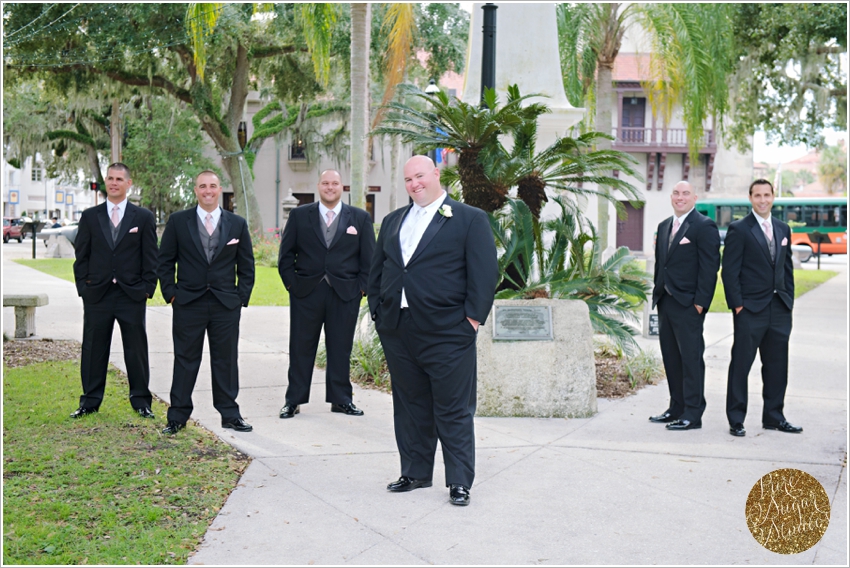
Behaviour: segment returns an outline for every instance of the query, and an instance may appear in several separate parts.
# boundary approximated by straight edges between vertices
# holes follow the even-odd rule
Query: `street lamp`
[[[425,89],[425,93],[429,95],[432,95],[440,91],[440,89],[437,85],[434,79],[432,78],[429,82]]]

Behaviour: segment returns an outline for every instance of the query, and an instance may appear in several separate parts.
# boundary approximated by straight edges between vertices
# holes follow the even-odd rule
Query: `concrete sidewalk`
[[[844,468],[847,446],[847,258],[823,265],[841,274],[798,300],[794,314],[786,414],[790,422],[804,426],[803,435],[792,435],[761,429],[760,365],[756,363],[750,378],[750,403],[744,439],[730,436],[724,413],[726,376],[732,340],[732,317],[716,305],[706,320],[707,408],[701,431],[670,432],[646,418],[667,408],[667,384],[649,387],[623,400],[599,400],[599,413],[590,419],[476,418],[477,475],[469,508],[450,506],[439,449],[433,488],[390,495],[384,487],[399,475],[399,461],[393,433],[391,396],[355,387],[355,403],[367,413],[360,419],[331,413],[324,399],[323,372],[315,371],[312,399],[293,420],[280,421],[288,362],[288,308],[253,307],[243,310],[240,343],[241,410],[255,431],[243,434],[221,429],[219,416],[212,407],[208,364],[203,364],[196,390],[194,419],[254,459],[189,563],[198,564],[803,564],[847,565],[847,481]],[[743,513],[748,492],[760,477],[778,468],[799,468],[820,480],[832,502],[832,520],[821,542],[804,553],[786,556],[767,551],[751,537]],[[43,337],[81,339],[82,306],[73,285],[10,261],[25,245],[3,245],[3,293],[45,292],[51,304],[38,310],[37,328]],[[149,308],[148,319],[153,392],[167,402],[172,367],[171,308]],[[78,392],[71,392],[56,410],[69,413],[76,408]],[[111,361],[124,369],[117,326]],[[4,332],[15,326],[11,308],[4,308]],[[166,420],[160,416],[150,428],[162,429]],[[108,412],[125,412],[126,408],[103,408]],[[658,344],[646,339],[648,349]]]

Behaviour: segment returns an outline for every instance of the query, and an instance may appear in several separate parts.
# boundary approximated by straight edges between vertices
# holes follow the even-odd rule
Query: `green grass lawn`
[[[255,282],[249,306],[289,306],[288,293],[283,286],[276,268],[263,266],[255,266]],[[73,271],[73,259],[16,259],[16,262],[70,282],[74,282]],[[148,306],[164,306],[165,302],[162,297],[158,286],[153,298],[148,301]]]
[[[798,298],[839,273],[827,270],[816,270],[794,269],[795,298]],[[725,291],[722,280],[718,273],[718,280],[711,306],[711,310],[715,312],[727,310],[725,295]]]
[[[14,368],[4,368],[4,396],[3,564],[185,564],[247,466],[248,458],[217,438],[214,434],[192,424],[171,438],[160,433],[165,420],[166,406],[154,400],[155,420],[145,420],[133,413],[127,399],[128,384],[114,369],[110,371],[102,411],[74,422],[68,415],[76,407],[79,388],[79,361],[54,361]]]

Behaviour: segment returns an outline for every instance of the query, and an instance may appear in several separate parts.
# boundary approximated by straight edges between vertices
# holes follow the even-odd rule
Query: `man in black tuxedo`
[[[730,224],[725,240],[722,277],[728,307],[734,312],[734,340],[728,377],[726,412],[732,436],[744,436],[746,432],[743,423],[747,412],[748,376],[758,350],[762,360],[763,400],[762,424],[764,428],[799,434],[803,429],[786,422],[783,412],[788,370],[788,346],[792,323],[792,312],[794,300],[794,280],[790,229],[787,224],[770,216],[774,199],[773,186],[768,180],[758,179],[749,186],[749,198],[752,205],[752,214]]]
[[[194,190],[199,206],[170,215],[161,242],[158,273],[163,296],[173,309],[174,366],[167,425],[163,433],[174,434],[184,427],[193,410],[192,395],[201,362],[205,333],[209,341],[212,381],[213,405],[222,416],[222,427],[248,433],[252,428],[241,416],[236,399],[239,390],[238,369],[238,343],[241,308],[248,305],[254,283],[254,258],[249,230],[246,220],[218,206],[221,190],[219,178],[214,172],[206,171],[197,176]]]
[[[670,405],[662,414],[650,417],[652,422],[667,423],[666,429],[675,431],[701,428],[701,418],[705,409],[704,386],[705,371],[703,330],[705,317],[713,297],[720,263],[720,242],[718,229],[714,221],[694,210],[697,196],[689,182],[680,181],[673,188],[670,198],[675,215],[659,223],[656,235],[653,307],[658,306],[660,346],[670,394]]]
[[[388,491],[400,492],[431,486],[437,440],[441,442],[446,470],[446,484],[450,489],[450,503],[467,506],[474,477],[475,448],[473,419],[476,405],[476,336],[479,325],[485,321],[492,306],[499,273],[495,245],[487,217],[483,211],[452,200],[440,186],[440,172],[429,158],[415,155],[404,166],[405,186],[414,203],[390,213],[383,221],[373,259],[367,292],[370,310],[383,346],[391,376],[396,440],[401,460],[401,478],[387,486]]]
[[[320,202],[298,207],[291,212],[281,239],[278,268],[283,283],[290,295],[290,330],[288,386],[280,418],[290,418],[299,412],[299,405],[309,402],[312,373],[321,330],[324,325],[327,357],[326,376],[326,402],[331,403],[331,411],[360,417],[364,413],[353,404],[350,377],[350,357],[361,297],[365,294],[375,241],[371,218],[367,212],[340,202],[343,190],[340,174],[333,169],[322,172],[318,186]]]
[[[129,203],[126,195],[132,184],[129,168],[120,162],[108,167],[106,181],[107,202],[84,211],[80,219],[75,244],[75,261],[73,267],[77,290],[84,303],[84,324],[81,363],[82,394],[78,408],[70,417],[78,418],[98,411],[103,399],[114,324],[117,320],[120,326],[128,377],[130,404],[143,418],[154,418],[151,408],[152,397],[149,388],[149,366],[146,327],[146,300],[154,294],[156,283],[157,240],[155,219],[152,212]]]

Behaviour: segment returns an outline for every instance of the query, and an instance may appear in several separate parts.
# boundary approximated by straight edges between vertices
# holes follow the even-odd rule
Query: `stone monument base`
[[[47,247],[45,258],[75,258],[75,250],[73,244],[63,235],[54,234],[48,238]]]
[[[593,335],[587,304],[580,300],[535,299],[531,300],[497,300],[486,324],[479,329],[477,344],[478,394],[477,416],[578,418],[591,416],[597,412],[597,399],[595,365],[592,339]],[[553,340],[494,340],[495,311],[499,306],[551,306]]]

